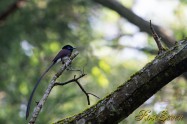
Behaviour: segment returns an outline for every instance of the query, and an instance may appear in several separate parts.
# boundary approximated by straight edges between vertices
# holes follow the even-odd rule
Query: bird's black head
[[[72,49],[76,49],[70,45],[66,45],[61,49],[66,49],[72,51],[74,50]]]

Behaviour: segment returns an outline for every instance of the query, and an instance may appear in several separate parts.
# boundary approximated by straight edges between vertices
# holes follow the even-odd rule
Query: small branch
[[[77,71],[81,73],[82,75],[83,73],[84,72],[79,69],[73,69],[72,67],[68,67],[67,70],[68,71]]]
[[[91,95],[99,99],[101,98],[95,95],[96,94],[88,93],[87,91],[87,94]]]
[[[87,98],[88,104],[89,106],[90,104],[89,95],[88,94],[84,89],[81,84],[77,81],[76,82],[81,89],[85,94]]]
[[[68,81],[61,83],[57,82],[53,85],[56,86],[58,85],[62,86],[68,84],[72,82],[76,82],[74,81],[78,80],[86,75],[87,74],[84,74],[80,75],[77,79],[76,77],[75,79],[76,75],[74,75],[74,79],[72,79]]]
[[[125,45],[126,46],[122,45],[124,46],[120,45],[109,45],[109,47],[120,49],[120,50],[126,48],[132,49],[144,52],[150,54],[154,54],[154,55],[158,54],[158,50],[147,47],[142,47],[144,48],[138,47],[136,47]]]
[[[87,64],[84,65],[82,70],[78,69],[73,69],[70,65],[67,69],[67,71],[77,71],[81,73],[82,76],[84,73],[84,68],[86,65]],[[74,79],[75,77],[77,75],[74,75]]]
[[[29,124],[34,124],[39,114],[39,113],[41,110],[51,91],[54,86],[56,80],[64,71],[67,67],[68,66],[70,65],[72,61],[72,60],[80,53],[76,52],[70,57],[69,61],[68,59],[59,71],[58,71],[52,79],[49,85],[48,86],[48,87],[44,94],[42,98],[34,109],[34,111],[31,118],[29,122]]]
[[[58,83],[58,82],[53,85],[55,86],[59,85],[62,86],[68,84],[72,82],[76,82],[81,89],[85,94],[87,98],[88,104],[89,106],[90,104],[89,94],[90,95],[91,95],[99,99],[101,99],[99,97],[91,93],[87,93],[82,86],[78,81],[78,80],[86,75],[87,74],[82,73],[84,74],[81,74],[77,79],[75,74],[74,76],[74,79],[67,81],[68,82]],[[85,70],[81,71],[81,72],[85,72],[83,71]]]
[[[157,54],[160,54],[164,51],[166,50],[162,47],[161,43],[161,39],[157,34],[154,29],[151,23],[151,19],[150,21],[150,29],[151,29],[154,40],[155,40],[159,50],[159,53]]]

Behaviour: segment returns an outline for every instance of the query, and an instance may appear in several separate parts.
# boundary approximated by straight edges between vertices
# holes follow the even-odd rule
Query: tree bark
[[[111,123],[114,124],[119,122],[130,115],[130,114],[148,99],[158,91],[164,86],[176,77],[183,73],[183,72],[187,71],[187,40],[182,40],[184,41],[181,41],[175,46],[164,52],[158,55],[152,62],[148,63],[145,67],[135,74],[126,82],[120,86],[113,92],[101,100],[96,104],[83,112],[68,118],[59,121],[54,124],[107,124]]]

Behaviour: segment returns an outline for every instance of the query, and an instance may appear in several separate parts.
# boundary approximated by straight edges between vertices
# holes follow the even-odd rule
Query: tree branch
[[[103,124],[110,123],[115,124],[119,122],[123,119],[127,117],[136,109],[164,86],[176,77],[183,73],[183,72],[187,71],[187,40],[182,40],[184,41],[181,41],[175,46],[166,51],[165,51],[157,56],[156,57],[153,61],[148,64],[142,69],[131,77],[128,81],[120,86],[113,92],[104,98],[96,104],[83,112],[68,118],[59,121],[54,124],[63,124],[67,123],[69,124],[82,123],[97,124],[95,123]]]
[[[150,28],[154,39],[156,43],[159,50],[158,54],[160,54],[166,50],[162,47],[161,40],[161,39],[155,31],[153,25],[152,27],[151,19],[150,21]]]
[[[149,22],[140,17],[130,10],[117,1],[115,0],[92,0],[108,8],[110,8],[110,9],[115,11],[120,15],[126,19],[133,24],[139,27],[141,31],[147,32],[148,34],[152,35],[152,32],[148,29],[150,29],[149,26]],[[158,26],[153,24],[153,26],[156,32],[160,35],[163,40],[164,43],[169,47],[173,46],[174,45],[176,40],[175,39],[172,35],[167,33],[164,29]]]
[[[69,58],[71,59],[68,59],[62,67],[56,74],[52,79],[49,85],[48,86],[48,87],[44,94],[42,98],[39,102],[35,108],[31,118],[29,122],[30,124],[34,124],[39,114],[39,113],[41,110],[44,104],[47,99],[47,98],[49,95],[49,94],[54,86],[56,80],[64,71],[67,67],[67,66],[71,64],[71,61],[80,53],[76,52]]]
[[[19,8],[20,8],[23,3],[24,2],[27,0],[18,0],[10,6],[9,7],[8,9],[1,14],[0,15],[0,22],[4,21],[8,16],[14,12]]]
[[[145,47],[141,48],[142,47],[136,47],[125,45],[126,46],[122,45],[124,46],[120,45],[116,44],[118,45],[108,45],[109,47],[117,49],[122,49],[127,48],[136,50],[141,51],[146,53],[151,54],[157,55],[158,54],[158,50],[157,49],[153,49],[149,47]]]

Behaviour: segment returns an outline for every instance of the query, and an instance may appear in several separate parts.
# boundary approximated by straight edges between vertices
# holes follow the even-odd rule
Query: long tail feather
[[[38,80],[33,89],[31,94],[27,105],[26,116],[26,121],[29,115],[30,107],[33,96],[35,91],[39,84],[41,80],[44,76],[56,62],[53,62],[46,70],[41,76]]]

